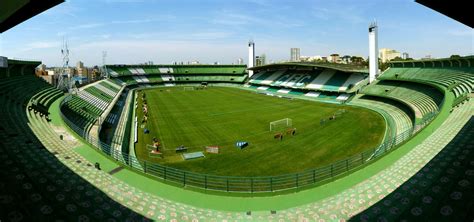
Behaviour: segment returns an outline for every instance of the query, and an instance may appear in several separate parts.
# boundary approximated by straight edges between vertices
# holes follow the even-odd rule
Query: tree
[[[351,61],[353,64],[362,65],[364,64],[364,59],[361,57],[356,56],[352,56],[351,59]]]
[[[453,59],[458,59],[462,57],[459,55],[451,55],[450,58]]]
[[[379,63],[379,68],[382,72],[386,70],[389,66],[389,63]]]
[[[389,63],[388,62],[384,63],[382,61],[380,57],[378,60],[379,66],[379,70],[380,68],[381,72],[385,71],[389,66]]]
[[[389,61],[401,61],[405,60],[400,57],[398,56],[396,57]]]

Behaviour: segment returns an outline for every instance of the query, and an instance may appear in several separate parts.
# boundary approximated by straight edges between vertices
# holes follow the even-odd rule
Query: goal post
[[[270,127],[270,131],[281,130],[290,127],[292,127],[292,119],[288,118],[286,118],[284,119],[278,120],[270,122],[269,129]]]
[[[193,86],[187,86],[183,87],[184,91],[195,90],[195,87]]]

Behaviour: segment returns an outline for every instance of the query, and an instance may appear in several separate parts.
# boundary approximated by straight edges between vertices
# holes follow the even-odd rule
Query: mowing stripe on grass
[[[381,142],[386,124],[382,117],[373,111],[356,107],[320,103],[304,100],[284,100],[235,88],[221,87],[210,87],[205,90],[185,91],[175,88],[168,88],[170,92],[164,92],[157,89],[141,90],[145,93],[149,112],[147,127],[151,134],[145,134],[141,131],[138,132],[138,142],[135,147],[138,159],[157,163],[184,170],[209,174],[232,176],[265,176],[299,172],[325,165],[375,147]],[[275,133],[268,130],[270,122],[285,118],[292,118],[293,126],[299,130],[295,136],[285,135],[282,141],[273,139]],[[223,149],[218,154],[209,154],[204,158],[185,162],[173,149],[182,145],[189,148],[188,152],[204,151],[204,147],[216,145]],[[145,145],[151,145],[153,136],[158,138],[162,144],[163,159],[150,157]],[[320,125],[320,121],[336,114],[341,109],[346,109],[345,113],[324,125]],[[250,146],[242,150],[235,148],[235,141],[248,141]],[[139,120],[143,117],[141,106],[143,101],[139,99],[137,113]]]

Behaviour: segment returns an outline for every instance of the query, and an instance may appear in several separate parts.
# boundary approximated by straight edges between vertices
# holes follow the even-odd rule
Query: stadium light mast
[[[102,54],[102,69],[101,74],[102,78],[109,78],[109,75],[107,70],[106,63],[107,51],[103,51]]]
[[[248,51],[249,55],[248,62],[248,68],[250,68],[254,67],[255,63],[255,42],[254,44],[253,40],[250,40],[248,44]],[[250,78],[253,74],[253,70],[249,70],[249,76]]]
[[[62,66],[60,70],[57,88],[61,90],[69,92],[69,91],[71,87],[71,82],[70,80],[71,76],[69,66],[69,52],[67,40],[63,39],[63,45],[61,50],[62,60]]]
[[[376,22],[374,22],[369,25],[369,83],[372,83],[375,79],[378,73],[378,28]]]

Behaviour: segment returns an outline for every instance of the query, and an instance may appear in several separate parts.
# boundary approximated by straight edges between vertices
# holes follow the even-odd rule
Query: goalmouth
[[[292,127],[292,119],[288,118],[287,118],[279,120],[270,122],[270,131],[279,130],[290,127]]]
[[[195,90],[195,88],[196,87],[192,86],[185,87],[187,86],[183,87],[183,89],[184,91]]]

